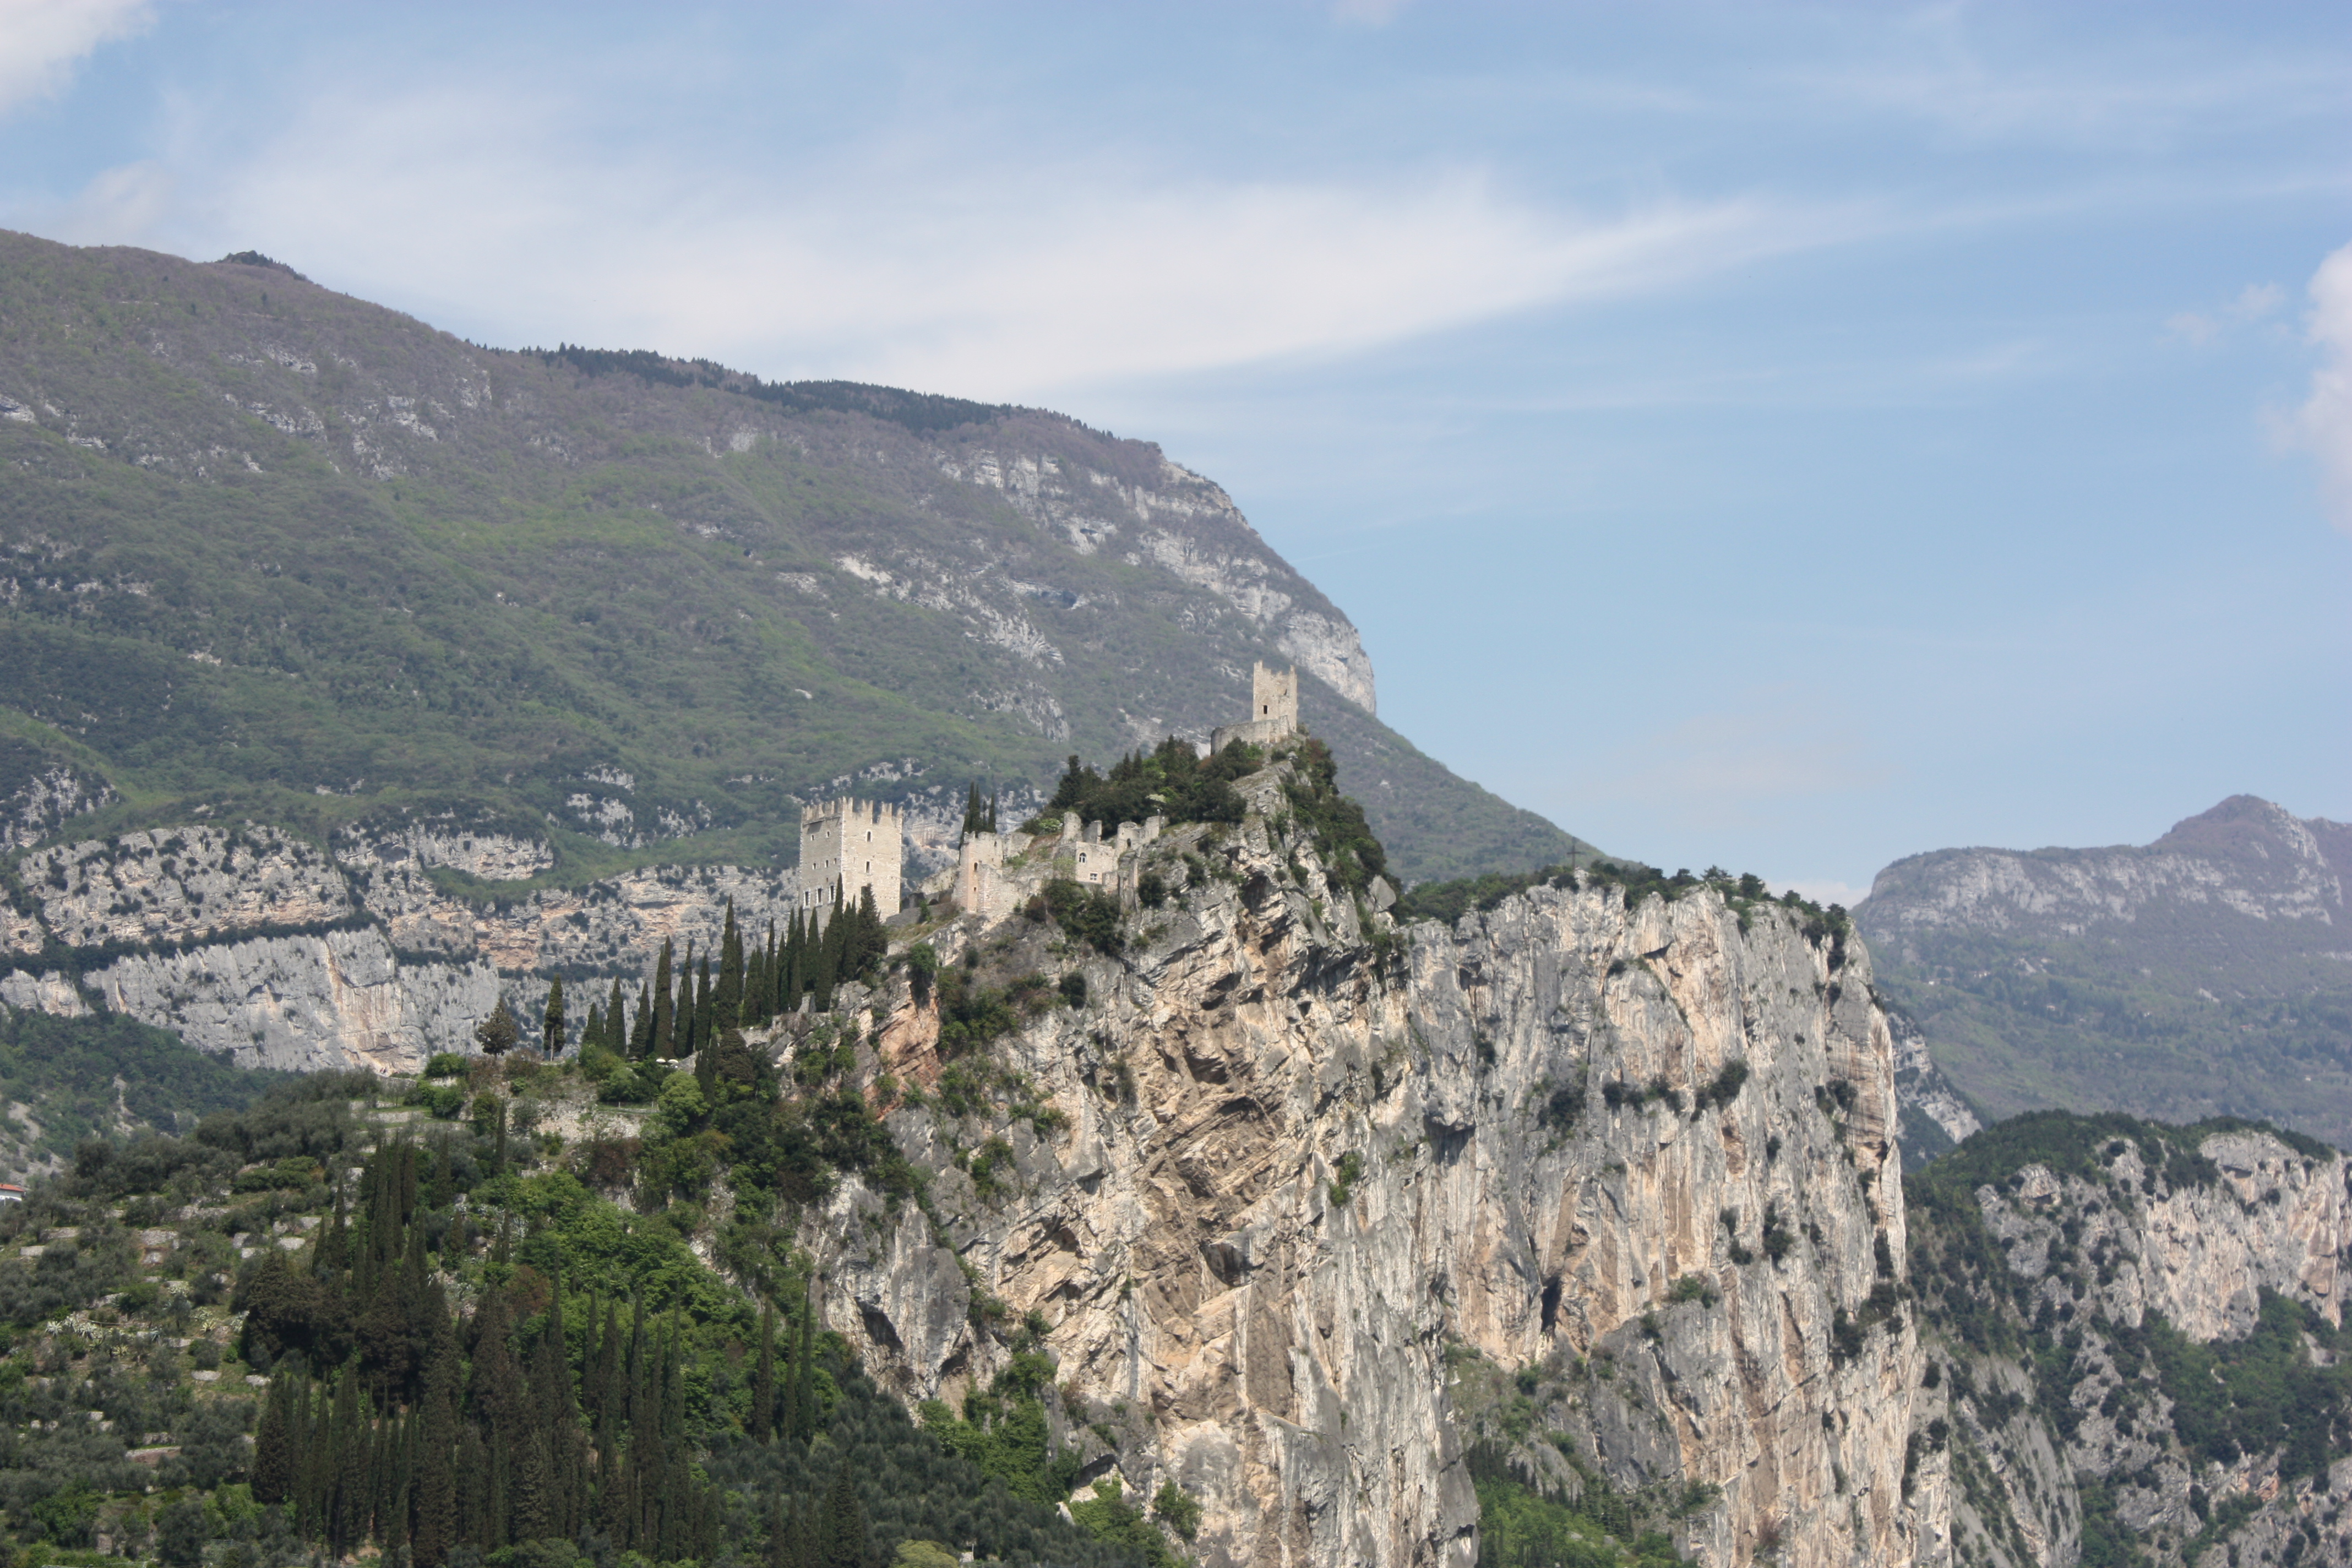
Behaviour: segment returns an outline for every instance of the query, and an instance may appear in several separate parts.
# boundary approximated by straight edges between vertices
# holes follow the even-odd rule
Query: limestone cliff
[[[1890,1040],[1858,951],[1835,960],[1777,910],[1740,918],[1710,891],[1630,909],[1612,887],[1540,888],[1448,930],[1428,923],[1401,932],[1327,881],[1307,834],[1267,795],[1272,810],[1229,832],[1181,827],[1131,853],[1178,892],[1165,910],[1131,908],[1140,938],[1121,960],[1087,959],[1087,1006],[1050,1012],[998,1047],[992,1069],[1067,1119],[1059,1129],[950,1112],[947,1096],[892,1116],[899,1145],[933,1173],[932,1215],[885,1209],[852,1184],[803,1234],[826,1261],[829,1317],[908,1397],[960,1393],[1005,1355],[971,1310],[974,1288],[1044,1322],[1071,1438],[1142,1492],[1171,1476],[1205,1503],[1204,1563],[1470,1563],[1475,1513],[1463,1427],[1468,1367],[1528,1368],[1545,1394],[1540,1417],[1614,1487],[1665,1482],[1706,1500],[1675,1528],[1708,1562],[1868,1563],[1907,1561],[1940,1530],[1904,1503],[1903,1465],[1920,1363],[1902,1282],[1906,1247]],[[875,1068],[919,1086],[972,1068],[940,1058],[938,1016],[902,986],[887,1005]],[[1048,928],[1016,917],[989,930],[971,919],[934,937],[949,963],[971,952],[985,973],[1055,962]],[[988,1136],[1005,1137],[1018,1188],[985,1198],[966,1168]],[[1118,1418],[1134,1429],[1115,1451],[1086,1430]]]
[[[2174,1130],[2114,1116],[2087,1119],[2051,1114],[1997,1126],[1922,1176],[1916,1192],[1933,1394],[1919,1414],[1920,1450],[1949,1464],[1956,1542],[1963,1560],[2015,1564],[2131,1560],[2273,1562],[2352,1560],[2352,1535],[2337,1522],[2352,1496],[2336,1366],[2347,1352],[2342,1299],[2352,1253],[2351,1162],[2323,1145],[2240,1124]]]
[[[435,1050],[463,1050],[502,992],[524,1017],[533,1015],[550,972],[581,984],[618,976],[633,990],[665,940],[708,953],[717,948],[730,901],[748,931],[786,920],[798,888],[794,872],[771,868],[646,867],[576,889],[536,889],[511,899],[476,901],[446,890],[430,874],[443,866],[492,882],[527,877],[550,863],[544,839],[436,820],[340,835],[332,853],[269,826],[189,824],[90,839],[36,851],[16,866],[17,897],[0,910],[0,1003],[72,1016],[99,1005],[181,1034],[190,1044],[247,1066],[304,1070],[343,1066],[413,1071]]]

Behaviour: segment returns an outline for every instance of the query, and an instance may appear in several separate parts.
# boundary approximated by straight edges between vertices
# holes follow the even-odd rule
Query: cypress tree
[[[699,1001],[695,984],[695,953],[693,944],[689,940],[678,973],[674,1008],[674,1045],[670,1055],[673,1060],[692,1054],[698,1044],[695,1035],[700,1014]]]
[[[720,960],[717,976],[717,987],[713,1001],[713,1039],[718,1030],[741,1026],[746,958],[732,898],[726,906]]]
[[[856,1490],[846,1458],[839,1466],[824,1504],[819,1526],[819,1562],[823,1568],[867,1568],[868,1532],[866,1514]]]
[[[283,1502],[292,1491],[294,1477],[294,1398],[297,1380],[289,1373],[273,1379],[257,1432],[254,1454],[249,1468],[249,1483],[254,1500],[268,1506]]]
[[[765,1024],[771,1016],[768,1005],[770,992],[769,971],[772,957],[773,941],[773,924],[771,921],[765,940],[750,947],[746,955],[739,1005],[740,1026],[748,1028]]]
[[[779,966],[777,1011],[782,1015],[796,1011],[805,989],[805,931],[801,911],[795,907],[789,920],[783,952]]]
[[[627,1054],[635,1059],[651,1059],[655,1054],[656,1040],[655,1029],[656,1012],[651,1000],[651,984],[649,981],[641,984]]]
[[[992,835],[1000,832],[998,815],[998,795],[992,791],[987,802],[985,823],[985,830]]]
[[[457,1542],[461,1527],[457,1462],[458,1436],[457,1400],[460,1371],[455,1324],[445,1312],[436,1325],[426,1363],[425,1400],[415,1494],[412,1552],[416,1568],[439,1568],[450,1548]]]
[[[707,1050],[716,1040],[717,989],[709,956],[705,954],[698,967],[696,994],[696,1050]]]
[[[567,1025],[562,979],[560,974],[551,980],[543,1012],[542,1022],[542,1050],[545,1059],[552,1060],[562,1053],[567,1040]]]
[[[752,1387],[750,1424],[751,1435],[762,1443],[772,1438],[776,1393],[774,1354],[774,1309],[772,1300],[763,1299],[761,1310],[759,1351]]]
[[[671,939],[666,937],[658,956],[652,984],[652,1056],[665,1060],[674,1056],[675,1035],[672,995],[673,951]]]
[[[959,841],[967,840],[982,829],[982,814],[976,780],[968,784],[967,798]]]

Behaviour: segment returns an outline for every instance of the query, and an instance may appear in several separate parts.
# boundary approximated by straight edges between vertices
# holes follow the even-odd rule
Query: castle
[[[1021,868],[1007,868],[1008,856],[1024,853],[1008,837],[987,831],[966,835],[960,847],[958,866],[950,878],[943,873],[926,891],[950,891],[959,910],[990,923],[1007,915],[1039,889],[1047,877],[1062,877],[1117,892],[1125,901],[1135,898],[1141,864],[1139,849],[1157,840],[1167,825],[1162,816],[1118,824],[1107,834],[1104,822],[1082,822],[1073,814],[1065,816],[1051,858]],[[1266,746],[1298,733],[1298,682],[1296,668],[1276,670],[1260,662],[1254,666],[1252,718],[1239,724],[1219,727],[1213,732],[1212,753],[1237,742]]]
[[[1277,671],[1260,662],[1254,663],[1252,718],[1242,724],[1219,727],[1213,732],[1212,752],[1217,752],[1236,742],[1265,745],[1292,737],[1298,730],[1298,683],[1296,667]]]
[[[872,889],[876,909],[886,920],[900,908],[904,845],[900,809],[894,805],[841,799],[817,804],[803,809],[800,835],[799,901],[803,910],[828,919],[836,899],[854,904],[865,889]]]

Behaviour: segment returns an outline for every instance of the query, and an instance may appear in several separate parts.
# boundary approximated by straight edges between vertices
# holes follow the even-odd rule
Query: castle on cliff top
[[[828,919],[837,900],[854,904],[864,889],[872,888],[876,909],[886,920],[899,910],[904,851],[903,826],[899,808],[892,804],[840,799],[810,805],[803,810],[800,833],[799,901],[803,908]]]
[[[1219,727],[1213,732],[1212,752],[1219,752],[1236,741],[1264,746],[1293,736],[1298,730],[1298,681],[1296,667],[1276,671],[1262,662],[1254,663],[1252,718],[1240,724]]]

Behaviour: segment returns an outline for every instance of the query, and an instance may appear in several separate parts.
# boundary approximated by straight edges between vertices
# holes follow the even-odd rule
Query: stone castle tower
[[[1213,732],[1212,750],[1218,751],[1237,741],[1262,746],[1290,738],[1298,731],[1299,721],[1298,677],[1295,667],[1277,670],[1259,662],[1254,664],[1252,714],[1244,723],[1220,727]]]
[[[805,807],[801,824],[800,901],[803,910],[829,917],[836,896],[853,904],[865,888],[872,888],[876,907],[885,919],[898,912],[902,894],[903,828],[899,808],[886,803],[866,803],[844,798]]]

